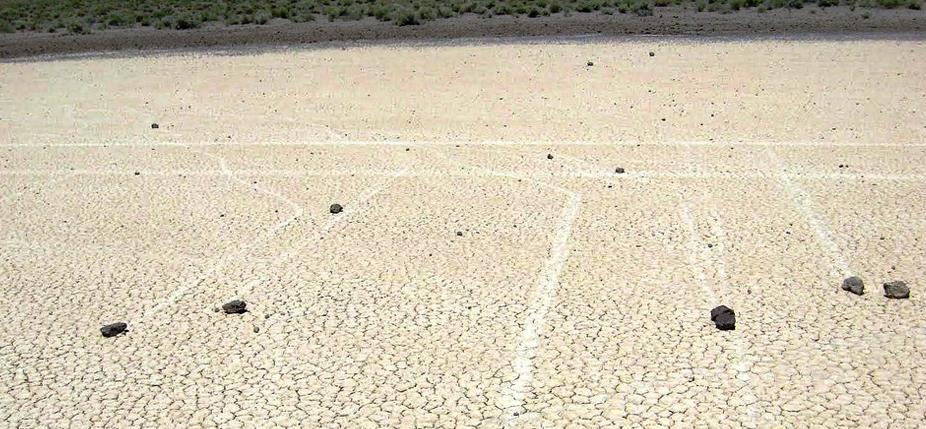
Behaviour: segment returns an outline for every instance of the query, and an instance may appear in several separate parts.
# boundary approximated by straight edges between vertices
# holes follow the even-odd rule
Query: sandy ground
[[[435,46],[389,46],[233,55],[192,55],[0,63],[0,368],[0,420],[10,427],[54,426],[393,427],[693,427],[919,427],[926,412],[926,283],[926,44],[918,41],[714,41],[655,38]],[[719,332],[709,321],[708,310],[721,303],[736,309],[736,331]],[[880,283],[904,279],[912,290],[909,301],[883,298]],[[213,311],[234,297],[249,301],[249,313],[235,317]],[[840,291],[841,279],[855,273],[866,281],[865,296]],[[128,334],[102,339],[100,325],[126,320]],[[346,208],[336,216],[327,211],[336,201]]]

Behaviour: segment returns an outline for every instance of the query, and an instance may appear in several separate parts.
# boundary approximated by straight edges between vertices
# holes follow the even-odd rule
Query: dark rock
[[[895,281],[883,284],[884,292],[884,296],[888,298],[897,299],[905,299],[909,298],[910,293],[909,289],[903,281]]]
[[[649,51],[649,56],[652,57],[656,56],[655,55],[655,53],[651,51],[650,53]]]
[[[334,203],[330,207],[330,213],[335,214],[341,213],[343,211],[343,207],[339,204]]]
[[[457,231],[456,234],[458,236],[463,236],[463,233],[461,231]]]
[[[859,277],[853,276],[854,277],[849,277],[844,280],[841,286],[842,290],[848,291],[854,294],[858,295],[862,295],[864,292],[864,286],[863,282]]]
[[[158,129],[159,127],[160,126],[156,123],[152,123],[151,126],[152,129]]]
[[[553,155],[552,154],[548,154],[547,157],[548,160],[552,160],[553,159]]]
[[[625,173],[625,169],[621,167],[617,167],[615,170],[616,175],[617,174],[621,174]]]
[[[100,331],[103,337],[113,337],[120,334],[124,333],[127,329],[127,323],[123,322],[118,322],[103,326]]]
[[[254,326],[253,328],[253,332],[255,333],[259,333],[260,329],[258,326]]]
[[[713,308],[710,313],[711,319],[715,324],[716,328],[720,330],[735,330],[735,314],[733,310],[723,305]]]
[[[140,174],[141,173],[137,171],[135,172],[134,173],[135,176],[139,176]]]
[[[239,300],[234,300],[229,302],[222,305],[222,310],[227,314],[241,314],[247,312],[246,308],[247,304],[243,301]]]
[[[589,67],[594,66],[594,63],[592,61],[588,61],[587,63],[587,67],[588,65]]]

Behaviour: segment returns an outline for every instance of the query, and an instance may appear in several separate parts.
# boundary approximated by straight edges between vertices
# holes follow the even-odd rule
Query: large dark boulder
[[[247,304],[241,300],[234,300],[227,303],[223,304],[222,309],[226,314],[241,314],[247,312],[246,308]]]
[[[910,290],[903,281],[895,281],[883,284],[884,292],[884,296],[888,298],[897,299],[905,299],[909,298]]]
[[[127,323],[123,322],[118,322],[110,324],[104,326],[100,329],[102,336],[107,338],[116,336],[123,333],[127,330]]]
[[[735,314],[733,310],[723,305],[713,308],[710,313],[711,319],[715,324],[716,328],[720,330],[735,330]]]
[[[842,290],[848,291],[854,294],[858,295],[862,295],[864,292],[864,285],[862,280],[859,277],[853,276],[845,279],[842,284]]]

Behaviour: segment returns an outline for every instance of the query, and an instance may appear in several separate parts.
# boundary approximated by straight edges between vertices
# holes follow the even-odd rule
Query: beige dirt
[[[926,410],[926,282],[926,43],[912,40],[716,40],[653,38],[362,47],[221,54],[201,53],[0,63],[0,369],[0,420],[11,426],[396,427],[807,427],[922,427]],[[737,330],[720,332],[709,321],[709,310],[720,303],[736,310]],[[910,300],[883,298],[881,282],[906,280]],[[250,303],[245,315],[225,315],[213,309],[237,297]],[[838,287],[851,274],[865,279],[866,294],[853,296]],[[103,339],[99,327],[118,320],[130,324],[127,335]],[[329,214],[331,203],[343,204],[344,213]]]

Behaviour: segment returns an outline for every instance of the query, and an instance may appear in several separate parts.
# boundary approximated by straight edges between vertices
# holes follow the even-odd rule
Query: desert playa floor
[[[915,427],[925,425],[926,374],[926,43],[918,39],[794,40],[633,38],[489,41],[465,44],[347,45],[311,50],[89,57],[0,63],[0,368],[0,421],[11,427],[221,426],[226,427],[722,427]],[[736,310],[736,330],[717,331],[707,313],[721,303]],[[881,284],[904,279],[912,292],[908,300],[885,298]],[[839,289],[843,279],[853,274],[865,280],[866,294],[857,296]],[[249,313],[229,316],[214,309],[235,298],[247,300]],[[102,324],[127,321],[128,333],[104,339]]]

